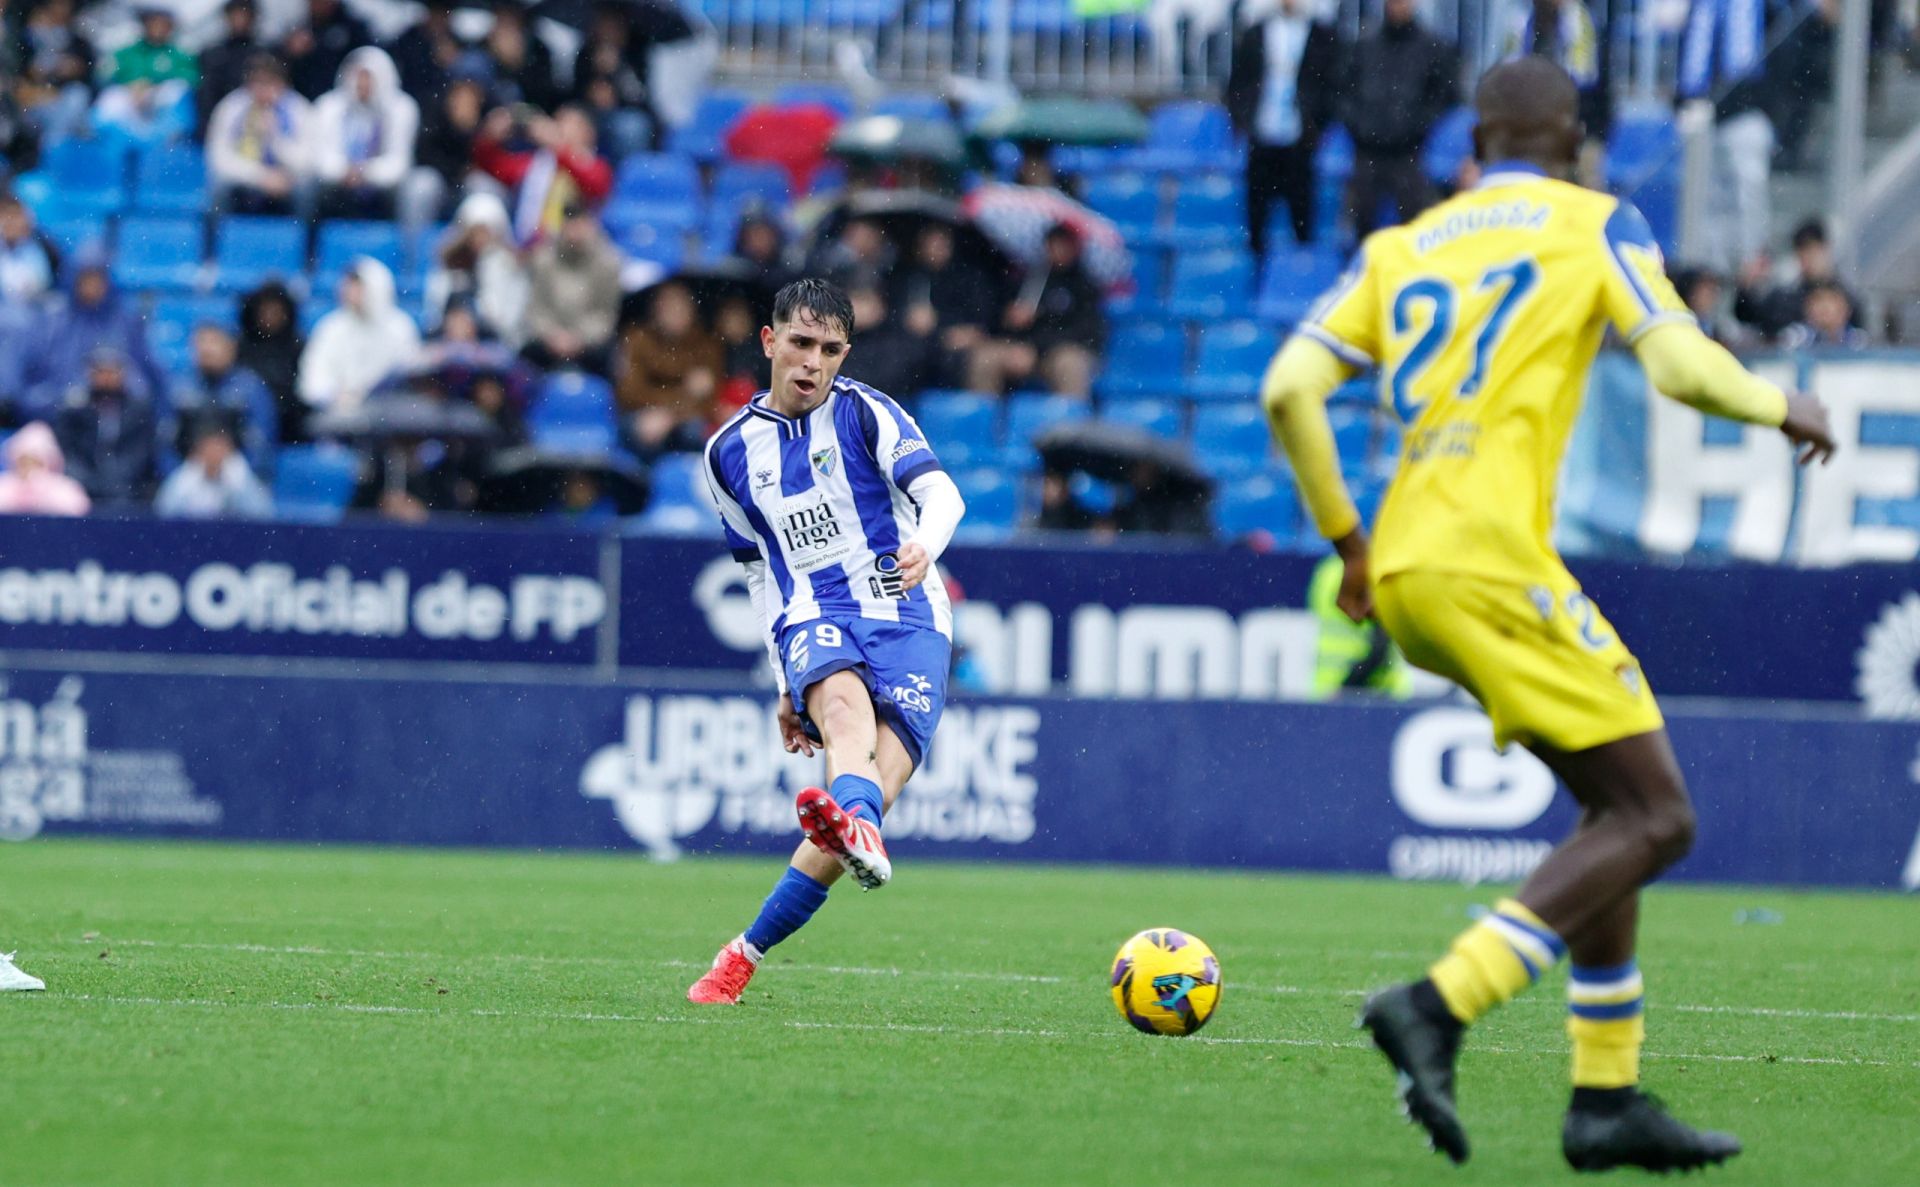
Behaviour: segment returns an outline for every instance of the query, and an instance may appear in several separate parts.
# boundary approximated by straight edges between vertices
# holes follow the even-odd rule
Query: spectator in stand
[[[37,301],[51,289],[59,268],[59,253],[51,239],[38,229],[32,211],[13,194],[0,195],[0,300],[11,303],[29,303]]]
[[[1795,24],[1771,56],[1780,77],[1780,85],[1773,89],[1769,115],[1774,124],[1776,140],[1773,167],[1782,171],[1799,172],[1807,167],[1803,148],[1812,124],[1816,105],[1832,94],[1834,42],[1841,15],[1841,0],[1815,0],[1804,19]]]
[[[87,515],[91,508],[91,501],[82,485],[64,473],[64,458],[54,433],[45,423],[37,421],[27,425],[7,439],[3,450],[8,469],[0,475],[0,514],[20,514],[70,517]]]
[[[553,112],[563,100],[550,50],[533,30],[526,5],[520,0],[495,0],[492,8],[494,22],[479,47],[491,70],[495,99],[505,103],[525,103],[544,112]]]
[[[1265,260],[1268,223],[1275,200],[1285,201],[1295,242],[1310,243],[1315,220],[1315,157],[1322,131],[1335,116],[1341,47],[1333,25],[1314,19],[1308,0],[1274,0],[1235,36],[1224,101],[1234,130],[1249,142],[1245,181],[1250,241],[1256,261]]]
[[[1764,253],[1771,234],[1771,164],[1775,133],[1769,110],[1777,100],[1779,79],[1763,53],[1769,41],[1769,14],[1766,0],[1693,0],[1680,43],[1676,96],[1684,125],[1711,120],[1713,127],[1712,217],[1707,224],[1710,247],[1704,262],[1729,275],[1743,275]],[[1784,5],[1780,10],[1781,20],[1797,19]]]
[[[321,217],[390,219],[394,216],[396,193],[412,167],[420,119],[417,102],[401,90],[393,60],[380,48],[366,47],[352,51],[343,62],[335,88],[321,97],[313,107],[314,169],[319,184],[318,209]]]
[[[621,258],[590,211],[578,206],[567,208],[559,232],[533,250],[529,267],[530,288],[526,319],[529,337],[522,353],[541,370],[572,366],[605,375],[623,293],[620,281]]]
[[[53,426],[70,471],[86,490],[96,508],[126,510],[144,507],[150,498],[157,472],[155,413],[147,394],[129,374],[127,357],[114,346],[100,346],[88,356],[83,379],[55,415]]]
[[[24,422],[23,408],[29,391],[28,377],[31,362],[44,336],[44,321],[39,302],[0,300],[0,428],[15,426]]]
[[[119,85],[146,83],[155,85],[175,81],[184,82],[190,88],[198,83],[200,74],[196,56],[178,46],[174,40],[176,30],[173,12],[166,5],[142,0],[132,10],[140,23],[141,38],[115,53],[110,82]]]
[[[253,471],[246,457],[236,449],[233,430],[226,417],[216,413],[201,413],[189,423],[190,442],[185,460],[162,484],[155,500],[155,512],[162,517],[200,519],[238,518],[269,519],[274,511],[271,494]]]
[[[225,97],[213,110],[207,136],[207,158],[213,205],[217,210],[251,214],[288,214],[303,204],[310,176],[309,127],[312,113],[306,100],[288,88],[286,68],[271,54],[259,54],[249,62],[246,87]]]
[[[420,333],[410,317],[395,304],[395,281],[387,266],[369,257],[357,257],[339,284],[339,306],[319,320],[299,362],[298,391],[305,403],[315,409],[352,410],[389,374],[415,362],[420,352]]]
[[[1758,344],[1755,336],[1725,311],[1725,288],[1721,277],[1710,269],[1694,267],[1675,267],[1670,274],[1676,290],[1693,314],[1701,329],[1709,338],[1730,350],[1737,352],[1751,349]]]
[[[160,388],[164,376],[149,350],[143,317],[125,301],[112,281],[104,254],[94,250],[77,254],[69,263],[67,295],[51,307],[45,320],[43,336],[28,365],[28,409],[36,416],[48,414],[68,392],[86,380],[90,360],[102,347],[111,350],[122,369],[131,367],[143,401]]]
[[[418,382],[450,399],[466,401],[488,414],[501,429],[505,443],[515,443],[525,438],[523,420],[537,374],[518,354],[498,342],[487,340],[470,306],[461,301],[448,306],[435,338],[424,346]]]
[[[1504,59],[1533,55],[1547,58],[1565,69],[1578,88],[1579,114],[1587,135],[1578,163],[1578,180],[1591,188],[1604,189],[1605,141],[1610,132],[1613,106],[1608,46],[1601,27],[1584,0],[1515,0],[1507,18],[1509,28],[1502,47]]]
[[[245,86],[249,63],[263,48],[256,38],[258,15],[256,0],[227,0],[222,9],[225,37],[201,51],[199,58],[200,79],[197,89],[197,126],[204,137],[214,109],[220,100]]]
[[[1420,150],[1432,128],[1458,101],[1458,60],[1453,46],[1418,23],[1416,0],[1385,0],[1382,22],[1354,46],[1346,75],[1351,85],[1344,90],[1341,117],[1355,144],[1355,158],[1347,196],[1348,215],[1358,238],[1381,226],[1379,215],[1383,197],[1391,197],[1397,222],[1409,220],[1432,202],[1434,195],[1419,158]]]
[[[1855,306],[1847,290],[1835,280],[1814,281],[1803,289],[1801,318],[1782,335],[1781,346],[1790,350],[1831,349],[1859,349],[1871,345],[1871,336],[1854,324],[1857,316]]]
[[[513,229],[521,245],[532,245],[557,229],[568,207],[597,208],[612,190],[613,168],[598,153],[594,125],[578,107],[564,106],[552,117],[533,115],[523,119],[510,109],[497,109],[489,114],[474,147],[474,164],[513,192]],[[509,139],[523,139],[532,147],[518,151],[508,147]]]
[[[278,412],[273,394],[259,377],[238,362],[238,345],[233,334],[220,324],[206,323],[195,328],[192,341],[193,369],[174,381],[159,409],[160,445],[163,457],[170,462],[189,453],[196,424],[210,414],[224,417],[224,425],[244,451],[251,466],[262,473],[271,472],[278,435]]]
[[[1769,340],[1777,339],[1790,325],[1803,320],[1807,294],[1816,286],[1829,283],[1841,285],[1834,253],[1823,221],[1815,217],[1798,225],[1791,240],[1795,264],[1795,278],[1783,284],[1766,286],[1772,263],[1763,255],[1748,263],[1733,307],[1736,318],[1754,327]],[[1848,303],[1856,328],[1862,324],[1858,319],[1859,303],[1848,293]]]
[[[700,324],[692,295],[684,284],[670,281],[656,288],[645,322],[629,327],[620,341],[621,364],[616,387],[617,404],[624,418],[623,435],[641,457],[650,459],[668,451],[697,451],[702,447],[716,411],[715,398],[726,360],[722,341]]]
[[[877,285],[858,286],[848,292],[856,320],[843,373],[850,378],[897,396],[912,396],[931,386],[938,362],[938,344],[930,328],[917,331],[892,318],[883,293]]]
[[[454,68],[466,48],[453,27],[454,3],[450,0],[427,0],[421,19],[400,33],[388,46],[403,89],[430,107],[437,103],[453,79]]]
[[[289,67],[288,76],[294,89],[307,100],[315,100],[334,85],[341,65],[353,50],[375,44],[369,25],[347,8],[343,0],[307,0],[307,20],[288,32],[280,47]]]
[[[810,273],[824,276],[844,289],[883,285],[892,272],[896,254],[876,221],[865,218],[855,218],[848,221],[837,236],[818,247],[806,270]]]
[[[1101,291],[1081,263],[1081,243],[1071,227],[1058,223],[1045,234],[1046,265],[1032,271],[1002,317],[1004,336],[973,351],[970,389],[999,394],[1037,372],[1053,393],[1088,398],[1108,332]]]
[[[753,395],[767,386],[769,381],[769,366],[757,332],[760,323],[750,302],[739,295],[722,299],[714,318],[714,332],[723,344],[723,377],[717,399],[720,406],[716,414],[723,417],[749,401]]]
[[[753,277],[770,292],[776,292],[794,278],[794,271],[786,264],[786,237],[776,217],[760,210],[751,210],[743,216],[735,235],[733,255],[750,269]]]
[[[624,3],[609,4],[602,0],[593,7],[592,18],[573,65],[573,101],[590,114],[596,125],[599,140],[613,159],[620,160],[633,153],[652,150],[657,144],[658,117],[653,111],[645,73],[644,49],[635,54],[630,35],[630,7]]]
[[[240,318],[241,336],[237,351],[237,364],[259,377],[273,396],[280,442],[297,443],[309,440],[305,427],[307,408],[298,391],[299,363],[306,346],[298,331],[297,312],[291,293],[284,284],[273,279],[247,295],[242,303]]]
[[[437,249],[435,263],[426,280],[426,308],[429,319],[438,325],[455,303],[466,304],[484,334],[516,350],[524,342],[529,283],[526,267],[512,247],[512,236],[504,203],[492,193],[474,193],[461,202],[452,225]]]
[[[44,0],[29,10],[19,35],[20,73],[14,87],[15,99],[27,124],[44,147],[84,133],[91,99],[96,57],[92,45],[76,30],[73,0]]]
[[[469,189],[474,170],[474,151],[485,112],[485,87],[474,78],[455,78],[445,89],[441,99],[428,105],[416,143],[415,164],[400,192],[399,217],[404,226],[414,235],[435,220],[445,217],[454,200]]]
[[[930,221],[916,239],[913,258],[896,273],[893,305],[901,311],[902,325],[915,336],[936,338],[936,352],[925,380],[929,386],[950,387],[965,384],[969,374],[971,353],[987,342],[999,300],[994,284],[971,262],[956,258],[952,228]],[[896,389],[876,384],[889,393]]]

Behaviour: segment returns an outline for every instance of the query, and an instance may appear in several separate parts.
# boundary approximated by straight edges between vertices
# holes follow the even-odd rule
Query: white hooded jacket
[[[385,265],[369,257],[356,258],[352,273],[359,278],[363,294],[362,309],[357,313],[344,305],[321,317],[299,361],[298,390],[302,399],[312,407],[348,410],[357,406],[376,385],[394,371],[416,362],[420,349],[419,332],[412,319],[396,306],[394,277]]]
[[[395,65],[385,50],[365,46],[348,54],[338,73],[335,87],[319,98],[314,105],[311,133],[315,175],[323,182],[338,183],[354,163],[348,142],[355,131],[371,140],[361,168],[366,185],[384,189],[396,187],[412,167],[420,119],[417,102],[401,90]],[[352,80],[362,67],[373,77],[370,99],[363,105],[357,98]]]
[[[477,319],[506,345],[516,349],[526,340],[525,316],[530,287],[526,268],[512,247],[513,239],[508,211],[503,201],[492,193],[478,192],[468,195],[457,208],[449,237],[474,226],[484,226],[493,232],[493,244],[478,258],[470,278],[452,273],[438,258],[427,276],[425,290],[426,309],[430,322],[437,325],[444,317],[447,306],[456,294],[470,297]]]

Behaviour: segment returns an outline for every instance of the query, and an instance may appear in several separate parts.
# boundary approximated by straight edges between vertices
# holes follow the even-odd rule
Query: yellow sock
[[[1430,968],[1429,976],[1452,1015],[1465,1024],[1472,1022],[1532,984],[1565,953],[1565,945],[1539,917],[1515,900],[1503,900],[1484,918],[1456,938],[1448,953]]]
[[[1567,1029],[1573,1041],[1572,1075],[1574,1087],[1609,1089],[1633,1086],[1639,1082],[1639,1061],[1645,1033],[1643,981],[1634,960],[1611,967],[1572,966],[1568,990],[1570,1014]]]

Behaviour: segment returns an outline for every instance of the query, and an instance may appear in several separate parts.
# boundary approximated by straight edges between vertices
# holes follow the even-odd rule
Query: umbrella
[[[1121,102],[1067,97],[1017,101],[990,112],[975,125],[969,134],[976,140],[1032,141],[1090,147],[1132,145],[1146,140],[1149,130],[1148,121],[1134,108]]]
[[[850,161],[882,164],[924,162],[957,172],[965,165],[965,149],[960,136],[948,121],[875,114],[841,124],[828,144],[829,153]]]
[[[770,318],[774,294],[771,287],[762,274],[744,261],[733,258],[724,258],[659,276],[641,287],[624,295],[620,317],[624,324],[644,318],[656,292],[666,283],[680,283],[688,288],[697,307],[710,318],[726,300],[735,297],[744,298],[753,308],[756,318],[763,320]]]
[[[829,142],[842,119],[837,111],[819,104],[801,104],[778,107],[761,103],[742,113],[723,135],[723,145],[729,158],[740,161],[772,163],[788,171],[794,193],[807,193],[812,187],[813,177],[823,163]]]
[[[694,24],[676,4],[655,0],[540,0],[529,9],[530,17],[547,19],[582,30],[590,29],[596,10],[605,9],[618,13],[627,25],[630,45],[651,45],[672,43],[694,37],[696,30]]]
[[[627,456],[596,449],[573,449],[531,445],[501,451],[481,485],[481,510],[502,513],[534,514],[552,510],[560,503],[568,477],[584,474],[594,480],[619,516],[633,515],[644,509],[651,493],[649,481],[639,464]]]
[[[1133,262],[1123,237],[1112,221],[1059,191],[1047,188],[988,182],[975,188],[962,202],[962,208],[985,235],[1019,263],[1030,268],[1044,260],[1044,234],[1054,224],[1066,224],[1080,237],[1087,271],[1104,289],[1123,293],[1131,290]]]
[[[1160,437],[1134,426],[1095,420],[1082,420],[1056,425],[1042,432],[1034,442],[1047,469],[1084,472],[1094,477],[1119,484],[1131,484],[1143,465],[1159,470],[1160,488],[1171,497],[1204,498],[1211,494],[1214,482],[1201,468],[1186,445]]]
[[[912,249],[921,227],[935,222],[953,230],[955,257],[972,261],[997,283],[1011,273],[1013,262],[1005,251],[967,218],[961,204],[948,197],[920,190],[872,190],[855,193],[828,210],[815,224],[809,256],[838,234],[852,219],[864,219],[875,223],[902,254]]]
[[[402,438],[453,440],[457,439],[482,440],[493,438],[499,430],[491,418],[472,405],[405,391],[372,396],[357,407],[345,411],[329,410],[309,420],[310,431],[319,436],[380,440]]]

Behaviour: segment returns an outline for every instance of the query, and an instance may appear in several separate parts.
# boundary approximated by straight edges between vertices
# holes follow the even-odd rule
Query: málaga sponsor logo
[[[83,704],[84,683],[79,676],[66,676],[43,704],[10,694],[6,681],[0,678],[0,840],[22,841],[38,835],[50,822],[211,827],[221,822],[222,805],[198,793],[178,753],[164,750],[112,750],[96,748],[90,740],[90,716]]]
[[[1494,747],[1490,721],[1477,710],[1449,706],[1427,710],[1410,717],[1396,732],[1391,755],[1391,783],[1394,802],[1414,822],[1432,829],[1505,832],[1523,829],[1541,818],[1551,803],[1557,786],[1551,773],[1535,756],[1515,746],[1503,753]],[[1394,837],[1387,854],[1390,873],[1399,879],[1457,881],[1468,884],[1523,879],[1541,863],[1554,846],[1546,840],[1512,837],[1409,834]]]
[[[796,828],[792,802],[799,788],[823,782],[824,759],[787,755],[781,746],[776,703],[750,696],[671,695],[630,697],[626,708],[624,738],[595,752],[582,769],[581,794],[609,801],[626,832],[653,856],[667,861],[680,855],[680,841],[699,833],[791,837]],[[903,839],[1020,844],[1034,836],[1038,784],[1030,769],[1038,754],[1040,717],[1036,709],[1019,706],[959,706],[947,708],[926,761],[886,818],[888,840]]]

